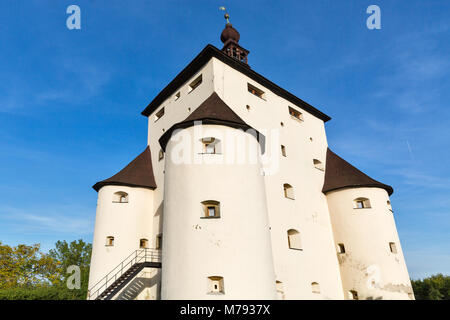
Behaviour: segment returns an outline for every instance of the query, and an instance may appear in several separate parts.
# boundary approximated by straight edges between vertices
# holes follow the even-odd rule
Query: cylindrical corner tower
[[[98,192],[98,197],[89,280],[89,289],[93,288],[96,296],[106,289],[103,284],[97,289],[96,285],[110,272],[135,251],[142,248],[148,247],[151,240],[153,200],[153,190],[157,187],[154,180],[149,147],[146,150],[115,176],[97,183],[93,188]]]
[[[391,187],[372,179],[333,153],[328,149],[327,162],[327,169],[324,188],[327,197],[343,285],[345,299],[414,299],[409,276],[400,243],[395,223],[389,196],[393,191]]]
[[[256,137],[243,131],[244,125],[215,119],[202,119],[203,125],[190,126],[192,122],[175,125],[184,128],[177,131],[171,130],[160,140],[166,152],[162,274],[162,299],[276,299],[275,280],[265,191],[260,162],[260,146]],[[208,108],[224,107],[217,113],[225,117],[232,109],[226,110],[222,100],[213,102]],[[258,157],[249,156],[249,150],[258,151]],[[201,106],[195,115],[201,118]]]

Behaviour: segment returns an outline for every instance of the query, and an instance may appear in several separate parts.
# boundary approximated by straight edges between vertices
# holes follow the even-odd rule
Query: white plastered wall
[[[349,298],[349,290],[357,291],[359,299],[413,299],[412,289],[394,219],[394,213],[390,211],[387,203],[389,197],[386,191],[380,188],[347,188],[329,192],[327,195],[333,226],[335,240],[336,244],[342,243],[345,247],[345,254],[338,254],[344,290],[346,299]],[[371,208],[354,209],[354,200],[361,197],[370,199]],[[389,246],[389,242],[394,242],[398,253],[392,253]]]

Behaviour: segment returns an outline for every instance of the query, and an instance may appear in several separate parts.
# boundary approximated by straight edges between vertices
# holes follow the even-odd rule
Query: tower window
[[[189,93],[196,89],[202,82],[202,75],[199,76],[193,81],[189,84]]]
[[[148,240],[146,239],[140,239],[140,248],[148,248]]]
[[[353,290],[350,290],[348,293],[348,298],[351,300],[358,300],[358,295],[357,291]]]
[[[175,101],[176,101],[181,97],[181,93],[179,91],[175,96]]]
[[[343,243],[339,243],[338,246],[338,253],[343,254],[346,252],[345,249],[345,247]]]
[[[294,188],[289,184],[285,183],[283,186],[285,199],[286,198],[294,200],[295,198],[294,192]]]
[[[246,105],[246,108],[249,112],[251,108],[249,105]]]
[[[106,241],[106,246],[114,246],[114,237],[112,236],[107,236]]]
[[[298,111],[291,107],[289,107],[289,113],[292,118],[299,121],[303,121],[303,117],[302,113]]]
[[[217,276],[210,276],[212,277],[208,277],[208,284],[209,288],[208,293],[213,294],[224,294],[224,282],[223,277]]]
[[[161,161],[164,157],[164,152],[161,148],[158,155],[158,161]]]
[[[202,218],[220,218],[220,202],[212,200],[207,200],[209,201],[204,201],[200,204],[202,204]]]
[[[124,192],[120,191],[115,193],[114,192],[113,199],[113,203],[128,203],[128,194]]]
[[[312,293],[319,294],[320,294],[320,287],[319,283],[315,282],[312,282],[311,285]]]
[[[313,163],[315,168],[319,170],[324,171],[324,167],[322,163],[322,162],[317,159],[313,159]]]
[[[283,157],[286,157],[286,147],[283,145],[281,145],[281,153]]]
[[[354,208],[357,209],[371,208],[370,200],[366,198],[358,198],[354,200]]]
[[[392,253],[396,254],[397,252],[396,244],[394,242],[390,242],[389,244],[390,250]]]
[[[302,250],[301,236],[299,231],[298,233],[298,231],[294,229],[290,229],[287,233],[288,237],[288,244],[290,249],[301,250]]]
[[[248,92],[249,92],[258,97],[264,100],[265,100],[265,95],[264,91],[263,91],[252,85],[248,83]]]
[[[156,237],[155,249],[162,249],[162,234],[158,234]]]
[[[221,150],[220,149],[221,145],[220,144],[220,140],[213,137],[204,137],[206,138],[202,138],[201,141],[203,145],[203,153],[206,154],[220,154]]]
[[[165,111],[164,107],[161,109],[156,113],[154,118],[154,122],[156,122],[161,118],[164,116]]]

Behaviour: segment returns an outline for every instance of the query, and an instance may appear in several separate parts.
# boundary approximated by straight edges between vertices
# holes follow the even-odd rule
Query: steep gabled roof
[[[272,91],[275,94],[280,96],[325,122],[329,121],[331,118],[311,105],[282,88],[258,73],[252,70],[248,65],[230,57],[222,51],[209,43],[170,83],[156,96],[142,112],[141,114],[147,117],[155,111],[160,105],[193,76],[213,57],[219,60],[245,75],[256,82]]]
[[[322,191],[324,193],[343,188],[373,187],[384,188],[390,196],[393,192],[393,188],[390,186],[382,183],[373,179],[359,170],[343,159],[328,149],[327,152],[325,176],[324,185]]]
[[[187,128],[195,125],[195,122],[201,121],[201,124],[211,124],[222,125],[235,128],[242,129],[245,131],[251,129],[256,133],[256,139],[260,142],[262,154],[265,150],[265,137],[246,123],[218,96],[216,92],[213,92],[205,101],[184,120],[174,125],[162,135],[159,141],[162,148],[165,151],[167,144],[170,139],[173,132],[177,129]]]
[[[96,183],[93,187],[98,192],[102,186],[109,185],[118,185],[136,187],[140,187],[154,189],[157,187],[154,176],[152,165],[150,148],[148,146],[145,150],[124,168],[119,172],[115,175],[107,179]]]
[[[213,92],[205,101],[186,118],[183,122],[195,121],[207,119],[212,119],[226,121],[231,122],[245,126],[247,125],[224,101],[220,98],[216,92]]]

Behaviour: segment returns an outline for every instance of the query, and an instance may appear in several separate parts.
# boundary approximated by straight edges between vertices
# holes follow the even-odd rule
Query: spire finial
[[[223,6],[222,6],[218,9],[225,12],[224,18],[226,19],[228,25],[230,23],[229,20],[229,14],[227,12],[225,7]]]

